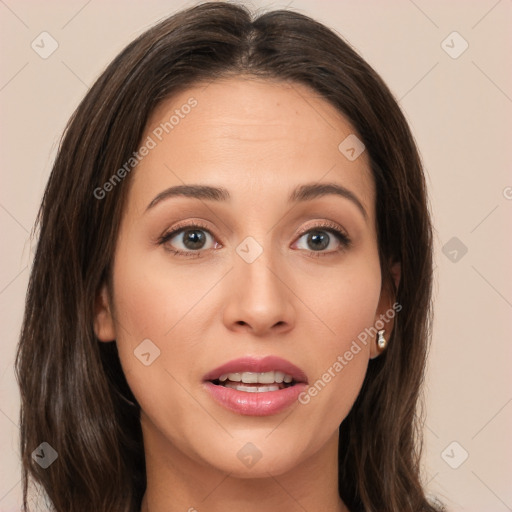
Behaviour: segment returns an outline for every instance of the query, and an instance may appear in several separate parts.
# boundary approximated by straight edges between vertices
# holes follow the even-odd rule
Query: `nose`
[[[223,320],[227,328],[232,331],[245,331],[260,337],[288,332],[294,327],[296,315],[293,299],[294,296],[286,277],[289,273],[282,271],[283,264],[278,265],[264,251],[254,262],[248,263],[236,255],[231,278],[226,284],[226,303],[223,313]]]

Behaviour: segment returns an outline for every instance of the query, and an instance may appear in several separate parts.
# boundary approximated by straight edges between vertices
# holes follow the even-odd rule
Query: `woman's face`
[[[241,477],[278,475],[315,459],[320,453],[334,453],[339,427],[359,393],[370,357],[375,356],[375,336],[369,336],[366,344],[357,340],[391,305],[382,293],[375,220],[375,192],[367,154],[355,137],[353,128],[335,109],[305,86],[237,77],[191,88],[162,103],[152,116],[142,140],[141,160],[132,176],[116,248],[113,269],[113,297],[104,287],[99,298],[95,328],[100,341],[116,340],[123,370],[140,407],[146,451],[172,465],[177,461],[213,468]],[[385,327],[388,336],[392,323]]]

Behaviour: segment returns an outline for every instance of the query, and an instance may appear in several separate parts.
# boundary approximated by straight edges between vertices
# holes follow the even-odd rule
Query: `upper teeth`
[[[232,373],[224,374],[219,377],[219,381],[223,382],[229,379],[229,380],[234,382],[253,383],[271,384],[272,383],[291,383],[294,377],[279,371],[270,371],[259,373],[252,372]]]

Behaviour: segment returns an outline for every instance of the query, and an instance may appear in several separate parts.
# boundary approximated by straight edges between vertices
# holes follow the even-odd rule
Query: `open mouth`
[[[291,375],[285,373],[280,371],[268,371],[266,372],[250,372],[228,373],[220,375],[218,379],[210,380],[213,384],[233,389],[240,391],[256,393],[274,391],[278,391],[295,385],[296,383]]]
[[[280,357],[270,355],[262,358],[247,356],[232,360],[207,373],[203,378],[205,390],[220,406],[238,414],[250,416],[266,416],[280,413],[297,402],[298,396],[307,386],[307,376],[299,367]]]

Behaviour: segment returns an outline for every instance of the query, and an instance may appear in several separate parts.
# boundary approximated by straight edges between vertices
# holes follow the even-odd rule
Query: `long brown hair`
[[[406,121],[390,91],[373,69],[337,34],[305,15],[283,10],[268,12],[254,19],[245,7],[222,2],[210,2],[186,9],[158,23],[126,47],[104,71],[73,114],[67,126],[43,198],[36,225],[39,229],[39,239],[31,274],[20,341],[16,361],[16,372],[21,392],[20,418],[25,510],[30,480],[41,486],[58,512],[138,512],[145,489],[145,468],[139,409],[124,377],[115,343],[99,343],[93,331],[94,301],[100,286],[111,277],[111,264],[130,174],[99,199],[96,193],[137,150],[149,116],[161,101],[192,85],[224,76],[247,75],[305,84],[337,108],[350,121],[367,148],[376,189],[376,211],[380,259],[384,280],[391,281],[388,262],[401,262],[401,279],[394,298],[401,306],[386,353],[370,362],[362,391],[340,428],[339,459],[339,494],[352,512],[407,512],[432,511],[420,483],[421,422],[418,406],[430,332],[432,272],[432,232],[421,161]],[[45,470],[30,455],[44,441],[58,452],[58,459]]]

